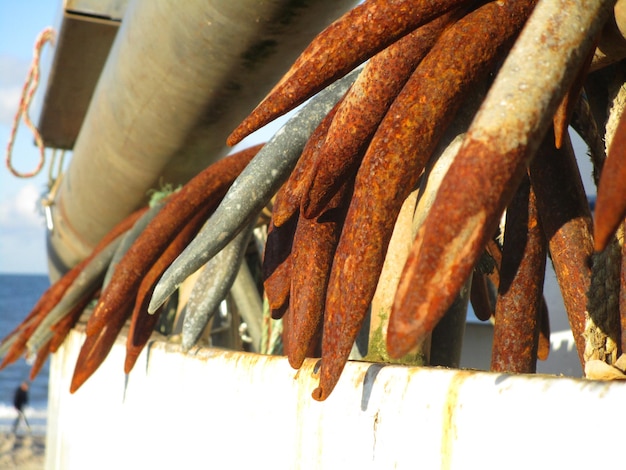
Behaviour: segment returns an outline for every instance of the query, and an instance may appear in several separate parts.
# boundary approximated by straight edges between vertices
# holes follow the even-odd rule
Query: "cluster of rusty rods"
[[[20,325],[1,342],[2,368],[25,354],[36,357],[31,376],[35,377],[50,352],[56,351],[92,299],[99,299],[85,327],[86,335],[70,387],[75,392],[102,363],[129,317],[125,371],[129,373],[177,286],[205,263],[213,265],[194,302],[205,310],[190,318],[187,348],[194,343],[212,311],[226,295],[261,209],[273,201],[263,262],[263,286],[273,319],[282,318],[284,350],[293,368],[299,368],[306,357],[321,355],[319,387],[312,392],[315,399],[326,400],[336,384],[372,303],[400,212],[408,210],[411,233],[400,265],[392,269],[393,294],[389,300],[386,347],[391,358],[405,357],[425,342],[471,279],[471,302],[479,319],[495,318],[492,371],[534,373],[537,359],[548,355],[548,314],[542,291],[547,254],[551,255],[582,364],[595,359],[613,365],[626,347],[626,250],[623,239],[626,205],[626,114],[615,105],[607,120],[608,83],[625,83],[624,48],[618,47],[626,31],[626,1],[572,1],[501,0],[489,2],[465,0],[397,1],[369,0],[353,8],[317,36],[272,91],[227,139],[230,145],[313,97],[268,143],[238,152],[212,165],[153,208],[138,210],[119,223],[95,248],[92,254],[50,287]],[[594,225],[566,128],[571,124],[588,144],[599,184]],[[454,148],[453,157],[426,209],[419,213],[428,179],[445,147]],[[605,127],[608,158],[600,134]],[[489,295],[495,286],[498,300]]]

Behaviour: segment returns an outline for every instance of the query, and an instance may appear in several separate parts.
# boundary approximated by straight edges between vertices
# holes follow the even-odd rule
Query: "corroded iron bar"
[[[253,111],[231,134],[227,140],[228,145],[235,144],[252,132],[292,109],[378,52],[421,25],[466,1],[462,0],[432,0],[417,2],[410,0],[367,0],[345,14],[321,32],[301,54],[291,68],[266,97]]]
[[[475,270],[473,271],[472,278],[470,296],[471,305],[477,318],[482,321],[488,321],[495,312],[495,309],[491,302],[490,298],[489,289],[487,284],[488,280],[486,275]]]
[[[171,195],[165,205],[135,241],[118,264],[111,282],[103,292],[99,302],[91,317],[86,330],[88,335],[95,333],[106,323],[100,319],[107,318],[108,312],[125,309],[127,304],[133,300],[143,277],[179,232],[198,211],[209,206],[216,207],[234,180],[263,145],[259,145],[241,151],[214,163],[195,177],[179,191]]]
[[[530,166],[530,179],[535,192],[541,221],[548,243],[553,264],[581,362],[583,364],[584,339],[583,335],[585,328],[587,304],[587,293],[589,289],[591,273],[589,263],[589,258],[593,250],[593,242],[591,234],[591,215],[569,137],[558,151],[554,146],[553,140],[548,136],[538,154]]]
[[[541,317],[543,285],[547,250],[546,241],[539,220],[535,196],[531,190],[529,178],[525,177],[507,210],[502,263],[500,273],[500,282],[495,316],[494,337],[490,370],[498,372],[532,373],[536,371],[538,344]]]
[[[312,393],[315,399],[324,400],[333,389],[345,364],[373,297],[394,225],[403,202],[415,186],[421,173],[455,114],[470,91],[494,65],[521,27],[533,5],[533,1],[490,2],[473,11],[448,28],[441,36],[417,68],[390,108],[374,136],[358,171],[352,200],[334,262],[327,296],[323,338],[320,386]],[[392,356],[399,357],[409,352],[410,347],[401,354]],[[439,221],[449,218],[446,213]]]
[[[270,221],[265,249],[262,264],[262,272],[265,294],[271,311],[279,315],[284,312],[281,307],[285,306],[288,302],[291,285],[292,261],[291,257],[294,233],[296,229],[299,217],[299,212],[296,212],[282,225],[278,227],[274,225],[273,221]],[[272,318],[277,319],[281,318],[273,313]]]
[[[0,346],[0,356],[7,351],[3,361],[0,365],[0,369],[13,362],[26,350],[28,340],[47,316],[63,299],[77,279],[81,278],[81,274],[90,264],[94,259],[123,233],[129,229],[146,209],[140,209],[124,219],[113,228],[96,246],[90,255],[76,265],[60,279],[47,289],[24,321],[11,333],[5,339]],[[80,294],[80,287],[75,289]]]
[[[288,356],[290,364],[295,368],[300,368],[308,351],[314,348],[314,340],[320,338],[327,288],[334,256],[344,222],[352,191],[352,181],[348,179],[335,195],[325,209],[318,217],[311,219],[300,217],[294,236],[294,243],[292,251],[293,269],[291,278],[289,342],[291,346]]]
[[[159,319],[159,315],[147,313],[147,307],[154,287],[164,271],[182,251],[198,232],[208,216],[207,211],[199,210],[180,231],[144,276],[138,288],[130,321],[129,330],[127,336],[124,372],[128,374],[132,369],[140,353],[152,334]]]
[[[410,33],[371,58],[343,101],[331,125],[325,142],[321,149],[312,180],[302,201],[302,212],[307,219],[318,215],[349,174],[355,172],[372,137],[389,107],[420,62],[434,44],[444,28],[461,15],[457,12],[444,15]]]
[[[274,135],[259,153],[245,168],[230,188],[208,223],[194,240],[166,272],[155,289],[148,311],[155,311],[188,275],[194,272],[222,249],[242,228],[255,219],[286,180],[296,164],[308,139],[326,115],[343,96],[361,71],[360,67],[325,89],[312,99]]]
[[[510,200],[525,171],[526,163],[531,160],[540,144],[559,103],[581,65],[594,37],[609,16],[614,0],[565,1],[540,0],[530,17],[511,52],[504,62],[487,96],[469,129],[464,145],[444,180],[435,204],[417,237],[400,285],[388,334],[388,347],[393,356],[400,357],[417,344],[431,331],[471,272],[487,241],[494,232],[502,212]],[[522,74],[520,70],[530,70],[533,74]]]

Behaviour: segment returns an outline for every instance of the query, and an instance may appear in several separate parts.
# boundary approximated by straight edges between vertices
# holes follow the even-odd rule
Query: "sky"
[[[47,191],[48,169],[51,153],[48,149],[46,153],[47,160],[42,172],[34,178],[24,179],[13,176],[4,165],[0,169],[0,273],[47,273],[47,267],[45,241],[46,233],[44,216],[37,209],[38,201]],[[13,119],[17,109],[21,92],[32,58],[34,42],[38,34],[47,26],[58,26],[57,20],[63,0],[0,0],[0,147],[3,151],[3,161]],[[37,164],[39,155],[30,131],[24,124],[20,124],[13,152],[13,161],[18,170],[30,172]],[[581,145],[574,145],[582,156],[579,160],[584,183],[589,193],[594,192],[590,179],[591,169]],[[35,124],[39,105],[45,91],[45,83],[41,83],[30,112]],[[44,49],[43,60],[50,59],[52,48],[47,44]]]
[[[37,212],[37,202],[47,186],[47,164],[38,176],[27,179],[17,178],[8,171],[5,164],[5,154],[14,116],[17,110],[21,92],[32,58],[34,42],[38,34],[47,26],[55,26],[56,16],[62,2],[54,0],[2,0],[0,4],[0,145],[3,165],[0,169],[0,273],[47,273],[44,218]],[[36,167],[39,155],[30,130],[21,123],[13,149],[13,164],[19,171],[28,172]],[[40,100],[45,90],[42,84],[36,92]],[[37,116],[36,109],[32,109],[31,116]],[[52,51],[47,44],[44,51]],[[47,160],[51,157],[48,149]]]

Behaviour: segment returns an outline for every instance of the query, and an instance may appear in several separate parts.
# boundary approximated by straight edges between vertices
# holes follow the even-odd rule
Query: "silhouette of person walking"
[[[28,382],[22,382],[15,392],[14,397],[14,406],[18,413],[18,415],[13,425],[13,433],[15,434],[19,425],[21,420],[23,419],[30,432],[30,426],[27,420],[23,410],[24,406],[28,403],[28,394],[29,386]]]

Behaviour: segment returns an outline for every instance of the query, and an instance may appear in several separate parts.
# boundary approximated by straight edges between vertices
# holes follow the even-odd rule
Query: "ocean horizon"
[[[0,273],[0,339],[4,339],[27,316],[41,296],[50,285],[48,276],[44,274]],[[19,360],[0,371],[0,432],[10,432],[17,413],[13,406],[13,398],[15,390],[21,382],[28,379],[30,372],[31,364],[23,358]],[[44,434],[47,426],[49,361],[49,359],[43,367],[39,374],[31,384],[29,392],[29,402],[25,409],[25,413],[33,434]],[[18,431],[24,433],[27,427],[22,423]]]

